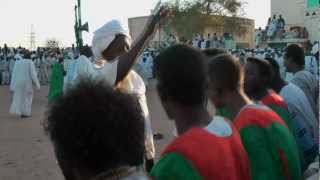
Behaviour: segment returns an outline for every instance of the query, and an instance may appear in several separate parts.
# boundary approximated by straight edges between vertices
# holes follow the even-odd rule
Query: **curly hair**
[[[176,45],[167,49],[157,56],[154,62],[155,68],[155,73],[158,80],[158,89],[161,100],[162,99],[169,97],[177,102],[187,106],[196,106],[201,105],[205,102],[206,96],[206,89],[208,84],[207,69],[207,64],[206,57],[199,51],[191,47],[184,45]]]
[[[144,121],[140,107],[137,98],[127,94],[116,91],[105,82],[83,79],[79,84],[51,105],[48,111],[45,123],[45,130],[50,137],[55,147],[57,158],[61,158],[69,164],[81,170],[86,170],[92,173],[98,173],[125,165],[134,166],[142,164],[143,160],[145,147],[144,142]]]

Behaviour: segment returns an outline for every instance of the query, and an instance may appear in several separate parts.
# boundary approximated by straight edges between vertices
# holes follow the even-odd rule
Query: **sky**
[[[69,46],[75,42],[74,31],[74,7],[77,0],[0,0],[0,47],[6,42],[10,46],[19,46],[30,47],[30,38],[31,26],[33,25],[36,36],[36,46],[43,46],[46,40],[53,38],[57,39],[61,42],[63,46]],[[158,0],[82,0],[82,23],[89,21],[89,33],[85,32],[83,33],[84,43],[91,44],[92,33],[109,20],[114,19],[118,19],[127,24],[127,18],[148,15],[153,8],[157,4]],[[245,13],[245,17],[255,20],[256,27],[264,27],[270,14],[270,0],[244,0],[248,3],[244,7]]]

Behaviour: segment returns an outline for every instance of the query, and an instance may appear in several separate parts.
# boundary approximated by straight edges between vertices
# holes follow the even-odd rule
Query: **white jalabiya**
[[[145,118],[145,137],[147,159],[155,158],[155,152],[153,140],[153,136],[147,104],[145,93],[146,89],[145,85],[142,79],[138,74],[131,70],[128,76],[118,85],[126,92],[135,94],[139,97],[139,102]],[[117,20],[112,20],[97,30],[94,34],[92,42],[92,50],[96,61],[103,58],[102,53],[109,45],[115,39],[116,35],[121,34],[126,36],[130,39],[129,31]],[[115,85],[117,76],[117,70],[118,60],[117,58],[111,62],[107,61],[102,68],[96,69],[87,60],[83,60],[82,66],[87,66],[90,68],[83,70],[94,75],[90,76],[97,79],[104,79],[112,85]]]
[[[316,118],[316,116],[312,110],[311,106],[306,96],[302,90],[299,87],[292,83],[289,83],[289,84],[285,86],[281,89],[280,94],[288,105],[288,109],[293,121],[297,122],[301,121],[300,123],[306,124],[309,128],[309,132],[314,135],[315,139],[317,139],[318,135],[318,126],[319,124]]]
[[[37,77],[36,69],[34,63],[29,59],[24,59],[16,62],[14,67],[13,72],[10,88],[11,91],[13,91],[13,100],[10,109],[10,113],[20,115],[25,115],[30,116],[31,114],[33,95],[33,85],[35,85],[37,89],[40,89],[40,85],[39,81]]]
[[[66,90],[70,88],[76,84],[83,78],[90,78],[98,80],[104,80],[113,86],[114,85],[116,81],[117,71],[117,65],[118,61],[111,62],[107,62],[100,68],[95,68],[91,61],[86,56],[82,55],[79,58],[69,65],[69,69],[67,71],[67,76],[64,83],[68,88],[66,88]]]
[[[305,94],[308,99],[309,102],[314,113],[314,114],[318,114],[317,103],[319,89],[318,91],[319,83],[316,78],[316,77],[309,72],[305,70],[303,70],[294,74],[294,75],[290,82],[294,84],[300,88]]]
[[[312,75],[317,76],[318,74],[318,66],[316,58],[313,56],[306,56],[305,59],[305,69],[311,73]]]
[[[138,98],[142,111],[145,121],[145,142],[147,159],[151,159],[155,158],[155,150],[153,138],[153,133],[151,125],[150,116],[148,109],[146,95],[145,97],[146,88],[143,80],[136,72],[132,70],[126,78],[126,79],[122,81],[119,85],[119,89],[120,89],[128,93],[135,94]]]

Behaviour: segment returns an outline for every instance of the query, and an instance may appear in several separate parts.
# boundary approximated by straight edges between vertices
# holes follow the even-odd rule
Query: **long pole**
[[[78,4],[78,26],[79,40],[79,47],[82,47],[83,46],[82,31],[80,29],[81,25],[82,27],[81,16],[81,0],[77,0]]]
[[[78,26],[78,20],[77,11],[78,13],[77,9],[77,5],[75,5],[75,10],[74,8],[75,14],[75,22],[74,29],[75,33],[76,43],[77,47],[79,47],[79,41]]]

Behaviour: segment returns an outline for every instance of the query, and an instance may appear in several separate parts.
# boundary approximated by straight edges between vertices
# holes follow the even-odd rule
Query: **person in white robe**
[[[13,74],[10,86],[10,89],[13,93],[13,98],[12,103],[10,109],[10,113],[19,115],[23,118],[31,116],[32,105],[33,95],[33,90],[34,86],[38,89],[40,89],[40,84],[37,76],[36,69],[34,64],[30,58],[30,53],[26,51],[26,57],[23,59],[16,62],[13,70]]]
[[[9,60],[9,74],[10,78],[9,78],[11,82],[13,70],[15,64],[15,60],[12,56]]]
[[[3,74],[5,70],[6,62],[3,56],[0,56],[0,85],[3,85],[4,83],[4,79]]]
[[[128,30],[117,20],[110,21],[96,31],[95,31],[92,42],[92,49],[95,60],[100,62],[99,65],[102,66],[103,70],[99,75],[95,75],[95,78],[105,78],[112,85],[119,89],[128,93],[134,94],[138,97],[145,121],[145,132],[146,140],[145,138],[146,152],[146,167],[147,171],[150,171],[154,163],[155,151],[153,140],[153,136],[150,119],[147,109],[147,104],[145,96],[145,86],[141,77],[135,72],[132,69],[141,51],[148,42],[154,33],[156,28],[162,20],[166,18],[169,11],[166,9],[162,9],[156,14],[151,16],[141,36],[134,42],[131,48],[131,39]]]
[[[5,85],[9,85],[10,81],[9,65],[9,59],[5,60],[4,59],[4,63],[3,66],[4,64],[2,75],[2,83]]]
[[[284,56],[285,62],[286,70],[294,74],[293,77],[290,82],[294,84],[300,88],[305,94],[308,99],[309,102],[314,113],[318,115],[319,113],[317,106],[319,91],[319,83],[315,76],[310,73],[310,72],[305,70],[305,61],[304,50],[299,46],[295,44],[291,44],[293,45],[288,46],[286,50],[285,57]]]

